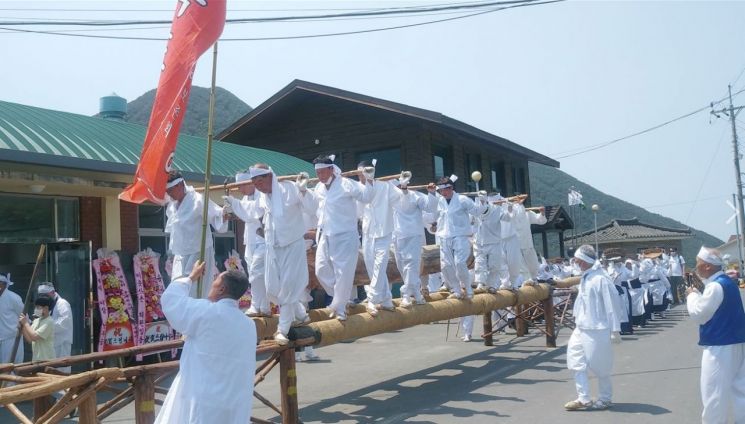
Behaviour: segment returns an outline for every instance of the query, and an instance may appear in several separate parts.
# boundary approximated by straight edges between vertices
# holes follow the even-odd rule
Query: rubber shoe
[[[610,401],[596,400],[598,401],[593,402],[591,408],[593,410],[605,410],[611,408],[612,404]]]
[[[584,403],[577,399],[572,401],[568,402],[564,405],[564,408],[568,411],[585,410],[591,407],[594,404],[591,402]]]
[[[274,335],[274,339],[277,344],[281,346],[287,345],[289,343],[289,339],[283,334],[278,332]]]
[[[464,342],[470,342],[472,340],[471,335],[466,335],[464,336],[463,336],[461,340]]]
[[[305,357],[305,360],[308,361],[318,361],[320,360],[320,356],[319,356],[313,352],[306,352],[304,353]]]
[[[401,300],[400,305],[400,306],[404,308],[408,308],[412,307],[413,304],[410,298],[409,297],[405,297]]]
[[[378,311],[376,307],[373,303],[369,302],[371,303],[367,303],[366,308],[367,312],[373,317],[377,317],[378,315]]]
[[[425,300],[422,296],[421,298],[416,299],[416,304],[419,305],[423,305],[427,304],[426,299]]]
[[[396,309],[395,305],[391,302],[390,304],[384,304],[380,306],[380,309],[386,311],[391,312],[395,312],[396,310]]]

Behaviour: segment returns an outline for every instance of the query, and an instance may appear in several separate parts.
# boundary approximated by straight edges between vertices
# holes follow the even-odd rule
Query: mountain
[[[581,193],[588,208],[581,212],[575,223],[577,234],[592,230],[594,226],[593,212],[588,207],[592,204],[597,204],[602,206],[598,212],[598,226],[605,224],[614,219],[630,219],[636,217],[643,223],[670,228],[684,229],[688,227],[676,220],[649,211],[643,208],[604,193],[558,169],[539,164],[531,163],[529,168],[531,188],[532,204],[557,205],[567,206],[567,189],[573,186]],[[695,263],[694,259],[701,245],[716,246],[723,245],[723,241],[709,234],[691,227],[694,237],[682,240],[682,253],[690,267]]]
[[[613,219],[628,219],[636,217],[643,223],[671,228],[687,228],[684,224],[667,217],[653,213],[633,204],[606,194],[558,169],[543,165],[531,163],[529,168],[532,200],[531,205],[567,205],[567,189],[573,186],[582,193],[588,205],[595,203],[603,206],[598,213],[598,225],[604,224]],[[192,92],[186,114],[182,126],[181,133],[206,137],[209,99],[209,89],[194,86]],[[216,95],[215,135],[252,110],[249,106],[227,90],[217,87]],[[723,242],[710,234],[691,228],[694,237],[683,241],[682,253],[690,265],[695,263],[694,259],[700,245],[720,246]],[[151,109],[155,90],[151,90],[128,104],[128,121],[147,125]],[[577,234],[593,229],[593,214],[588,208],[580,213],[579,219],[575,222]],[[551,255],[558,255],[558,239],[550,236]]]
[[[180,133],[203,137],[207,137],[208,127],[208,117],[210,89],[203,87],[193,86],[191,92],[186,114],[183,121]],[[214,134],[218,133],[252,110],[252,108],[229,91],[220,87],[216,87],[215,93],[215,111]],[[154,89],[145,93],[136,99],[128,103],[128,111],[125,121],[141,124],[146,126],[148,123],[156,90]]]

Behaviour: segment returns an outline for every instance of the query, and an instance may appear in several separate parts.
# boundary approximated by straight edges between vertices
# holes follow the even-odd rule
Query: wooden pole
[[[208,134],[205,173],[205,188],[203,196],[203,212],[200,257],[202,263],[205,259],[206,241],[208,225],[209,204],[210,202],[209,198],[211,169],[212,145],[214,136],[213,131],[215,100],[216,74],[218,45],[216,41],[213,47],[213,58],[212,75],[208,119]],[[202,275],[197,282],[197,298],[202,298],[202,289],[204,277]],[[205,269],[204,275],[211,275],[213,269]]]
[[[280,354],[280,373],[281,395],[282,424],[298,424],[299,418],[297,392],[297,382],[294,349],[285,349]]]
[[[523,319],[522,315],[525,309],[523,305],[515,305],[515,317],[516,335],[519,337],[525,336],[527,332],[527,323],[525,319]]]
[[[483,337],[485,346],[493,346],[492,315],[492,311],[486,311],[483,316],[483,327],[484,335]]]
[[[146,373],[135,377],[134,382],[135,412],[135,416],[136,424],[151,424],[155,421],[154,406],[155,388],[154,379],[154,375],[150,373]]]
[[[30,281],[25,300],[24,305],[23,313],[26,313],[31,303],[32,296],[35,289],[34,282],[37,275],[39,266],[45,254],[46,246],[47,245],[43,244],[40,247]],[[20,325],[19,327],[14,342],[8,363],[14,363],[19,348],[21,336],[22,335]],[[2,386],[0,383],[0,389]]]
[[[544,315],[544,320],[546,328],[546,346],[554,348],[556,347],[556,332],[554,318],[553,291],[553,289],[550,289],[549,296],[545,299],[541,301]]]

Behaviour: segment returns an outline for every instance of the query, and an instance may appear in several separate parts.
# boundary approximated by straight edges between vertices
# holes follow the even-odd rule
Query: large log
[[[475,295],[472,300],[445,299],[408,309],[399,307],[393,312],[381,312],[375,319],[368,314],[361,314],[349,315],[347,321],[329,320],[312,323],[308,326],[320,335],[320,346],[330,345],[343,340],[359,338],[402,329],[422,324],[472,315],[479,315],[494,310],[538,301],[547,298],[550,292],[550,287],[545,284],[539,284],[534,286],[524,287],[515,292],[503,290],[494,295],[486,293]]]

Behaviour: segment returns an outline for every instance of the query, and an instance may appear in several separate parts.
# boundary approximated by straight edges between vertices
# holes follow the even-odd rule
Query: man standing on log
[[[602,267],[594,267],[597,257],[595,250],[590,245],[582,245],[575,252],[574,257],[582,272],[573,311],[576,326],[567,344],[567,367],[574,372],[575,381],[578,398],[565,404],[565,409],[571,411],[589,409],[606,409],[611,406],[612,394],[612,386],[611,375],[613,364],[612,342],[620,343],[620,325],[616,303],[617,291]],[[599,389],[598,399],[593,403],[590,396],[590,388],[588,370],[592,371],[598,379]]]
[[[170,235],[169,248],[170,252],[174,255],[171,275],[173,279],[187,276],[200,256],[202,219],[203,215],[203,195],[197,192],[190,186],[186,185],[185,180],[178,171],[172,171],[169,175],[166,190],[170,200],[166,209],[167,221],[164,231]],[[208,210],[208,222],[219,232],[227,231],[227,221],[223,219],[223,209],[209,199],[210,204]],[[211,230],[208,225],[205,252],[205,258],[208,280],[212,281],[212,271],[214,267],[214,250]],[[209,287],[205,283],[202,294],[197,295],[196,290],[197,286],[192,287],[192,297],[206,297]]]
[[[726,423],[732,410],[735,423],[745,423],[745,313],[740,292],[736,283],[723,272],[724,263],[718,250],[701,247],[696,259],[696,274],[703,280],[705,287],[702,294],[696,288],[687,288],[686,293],[687,310],[691,318],[700,324],[698,344],[704,347],[701,363],[701,372],[700,381],[703,406],[702,424]]]
[[[263,213],[264,234],[266,242],[265,279],[268,299],[280,307],[278,329],[273,339],[281,346],[289,343],[288,335],[291,325],[309,323],[310,319],[302,302],[305,296],[305,290],[308,284],[308,271],[305,239],[306,226],[303,213],[313,213],[313,203],[309,196],[302,196],[295,183],[285,181],[281,183],[268,165],[259,163],[250,168],[251,178],[260,194],[258,198],[258,207]]]
[[[374,193],[371,184],[362,184],[342,176],[341,171],[334,163],[335,155],[320,156],[313,161],[320,183],[311,191],[300,190],[309,195],[314,203],[313,208],[318,210],[317,247],[315,262],[315,273],[326,293],[333,297],[330,307],[332,316],[342,321],[347,320],[346,307],[351,295],[360,246],[356,208],[356,202],[367,203],[371,201]]]
[[[208,423],[233,424],[244,424],[250,421],[252,406],[256,349],[256,329],[254,323],[243,314],[238,307],[238,300],[245,292],[248,286],[247,276],[240,271],[227,271],[218,275],[209,287],[208,299],[194,299],[189,296],[191,286],[204,274],[205,264],[198,260],[188,277],[175,278],[164,292],[161,299],[164,314],[172,327],[186,337],[180,362],[179,371],[170,388],[155,422],[157,424]]]
[[[244,222],[244,236],[243,240],[245,247],[244,256],[247,266],[247,271],[251,292],[251,305],[245,313],[250,317],[272,317],[270,303],[266,296],[265,273],[265,265],[266,247],[261,228],[261,215],[257,216],[256,201],[256,187],[252,184],[241,185],[239,189],[244,196],[240,200],[231,196],[223,196],[224,200],[229,203],[235,215]],[[250,181],[250,174],[246,172],[236,174],[236,182]]]
[[[471,199],[466,196],[458,194],[454,191],[454,184],[458,177],[452,174],[450,178],[444,177],[439,180],[437,187],[440,193],[437,208],[437,230],[436,235],[440,242],[440,256],[442,277],[447,287],[453,291],[452,298],[460,299],[464,298],[471,299],[473,294],[467,263],[471,252],[470,236],[472,235],[471,216],[479,216],[483,210],[483,206],[477,206]]]

